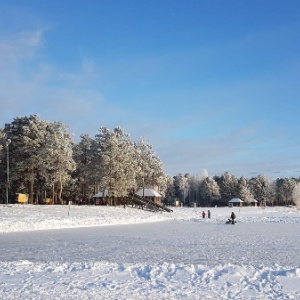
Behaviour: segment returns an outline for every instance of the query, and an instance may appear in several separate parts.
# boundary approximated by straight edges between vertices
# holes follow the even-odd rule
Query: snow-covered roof
[[[107,197],[109,193],[108,194],[108,190],[105,190],[104,193],[104,197],[103,195],[103,191],[99,192],[92,197],[94,198],[98,198]]]
[[[239,198],[233,198],[229,201],[227,202],[232,203],[238,203],[245,202],[243,201]]]
[[[253,202],[257,203],[259,201],[253,198],[252,198],[248,200],[250,201],[248,202]]]
[[[139,189],[141,190],[138,190],[135,194],[139,196],[143,196],[143,195],[146,197],[163,197],[160,194],[153,189],[144,189],[144,194],[143,193],[143,189]]]

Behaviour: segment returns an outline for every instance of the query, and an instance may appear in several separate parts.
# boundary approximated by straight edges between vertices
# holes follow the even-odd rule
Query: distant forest
[[[176,199],[186,206],[190,206],[195,203],[199,206],[225,206],[230,198],[238,197],[250,205],[251,199],[267,201],[268,205],[293,205],[293,193],[300,180],[296,178],[280,178],[271,182],[266,176],[260,175],[249,179],[244,177],[238,178],[227,172],[220,176],[209,177],[205,172],[200,176],[185,174],[179,174],[173,177],[168,176],[163,169],[163,164],[151,145],[143,138],[133,141],[127,133],[121,128],[110,129],[101,126],[98,133],[93,138],[86,134],[80,135],[80,142],[74,142],[67,126],[60,122],[51,122],[42,120],[36,115],[22,117],[17,117],[0,129],[0,203],[14,203],[17,193],[24,193],[29,195],[29,203],[42,204],[46,198],[51,198],[55,204],[63,204],[71,200],[77,202],[80,198],[84,204],[92,204],[91,197],[99,191],[108,191],[108,196],[125,200],[129,193],[141,188],[153,188],[162,194],[165,205],[173,205]]]

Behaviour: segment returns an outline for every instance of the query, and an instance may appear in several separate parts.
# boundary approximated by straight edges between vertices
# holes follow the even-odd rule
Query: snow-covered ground
[[[243,208],[211,208],[212,219],[202,219],[201,212],[208,208],[175,208],[172,213],[163,212],[155,213],[127,207],[97,207],[75,206],[58,206],[35,206],[1,205],[0,210],[0,299],[177,299],[300,299],[300,213],[291,207]],[[233,210],[237,216],[237,224],[233,225],[224,224]]]

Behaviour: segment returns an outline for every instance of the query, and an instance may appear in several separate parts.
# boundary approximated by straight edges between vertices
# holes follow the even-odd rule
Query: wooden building
[[[158,204],[162,204],[162,197],[158,192],[153,189],[144,188],[146,189],[140,188],[135,194],[141,197],[143,197],[154,202]]]

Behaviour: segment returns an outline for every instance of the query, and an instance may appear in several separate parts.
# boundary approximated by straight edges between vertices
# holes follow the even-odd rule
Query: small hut
[[[108,190],[103,191],[105,192],[99,192],[92,197],[94,200],[95,205],[107,205],[107,200],[108,194],[109,196]]]
[[[141,197],[143,197],[154,202],[158,204],[162,204],[162,196],[157,192],[153,189],[148,189],[148,188],[146,189],[142,189],[138,190],[135,194]]]
[[[232,198],[232,199],[228,201],[229,206],[242,206],[242,204],[244,201],[239,198]]]

